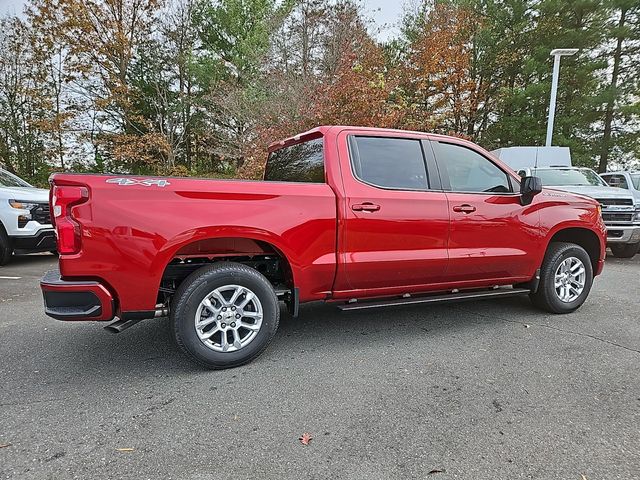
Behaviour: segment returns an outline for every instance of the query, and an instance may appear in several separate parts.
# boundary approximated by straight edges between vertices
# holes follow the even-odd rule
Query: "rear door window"
[[[349,139],[349,145],[351,164],[355,176],[362,181],[373,186],[388,189],[415,190],[424,190],[429,188],[425,161],[420,140],[403,138],[352,136]]]
[[[319,183],[325,183],[324,155],[323,150],[323,138],[318,138],[279,149],[273,152],[269,155],[265,171],[264,180],[269,181],[298,182]]]

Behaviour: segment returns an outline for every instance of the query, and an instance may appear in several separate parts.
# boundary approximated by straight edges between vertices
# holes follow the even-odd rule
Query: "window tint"
[[[623,175],[609,175],[607,176],[603,176],[603,177],[610,186],[615,187],[626,189],[629,189],[626,179]]]
[[[507,174],[485,157],[465,147],[445,143],[433,142],[439,169],[448,176],[451,190],[457,192],[484,192],[507,193],[513,191]]]
[[[540,177],[544,186],[608,186],[594,171],[586,168],[567,167],[567,168],[557,167],[559,168],[543,168],[534,170],[534,175]]]
[[[323,143],[322,138],[312,140],[297,144],[274,151],[269,156],[265,171],[264,180],[269,181],[302,182],[321,183],[325,183],[324,166]]]
[[[365,182],[382,188],[420,190],[428,188],[426,170],[420,140],[395,138],[354,136],[349,139],[351,161],[355,176]]]

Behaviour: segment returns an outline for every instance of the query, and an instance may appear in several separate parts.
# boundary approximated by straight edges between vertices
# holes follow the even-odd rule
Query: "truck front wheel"
[[[171,307],[171,320],[172,330],[177,344],[185,354],[198,364],[213,369],[220,369],[238,366],[249,362],[262,353],[273,337],[279,325],[279,307],[276,294],[268,280],[257,271],[244,265],[230,262],[221,262],[210,266],[201,268],[194,272],[182,282],[175,295]]]
[[[635,256],[638,252],[640,247],[640,243],[633,244],[624,244],[620,245],[618,244],[614,244],[610,246],[612,252],[615,257],[620,258],[631,258]]]
[[[10,260],[12,256],[13,250],[9,239],[5,231],[4,232],[4,227],[0,223],[0,265],[6,265]]]
[[[586,299],[590,291],[593,280],[593,270],[590,257],[584,249],[576,244],[560,242],[554,242],[549,245],[541,269],[540,283],[536,292],[530,295],[533,305],[552,313],[569,313],[580,307]]]

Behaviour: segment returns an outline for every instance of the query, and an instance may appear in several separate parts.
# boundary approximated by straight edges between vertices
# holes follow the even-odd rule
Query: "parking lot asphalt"
[[[586,304],[576,313],[555,317],[533,309],[526,297],[434,306],[416,306],[344,313],[327,304],[303,305],[299,320],[284,314],[278,334],[266,352],[250,365],[226,371],[205,371],[187,361],[172,343],[166,319],[145,321],[116,336],[103,330],[98,323],[62,323],[44,316],[38,280],[44,271],[55,266],[55,256],[20,257],[0,271],[0,479],[239,479],[243,478],[368,479],[638,479],[640,474],[640,254],[631,260],[609,259]],[[307,431],[313,438],[307,447],[298,438]]]

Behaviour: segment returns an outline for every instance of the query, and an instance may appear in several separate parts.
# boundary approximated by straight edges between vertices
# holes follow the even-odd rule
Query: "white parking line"
[[[4,276],[0,276],[0,279],[15,280],[23,278],[21,277]]]

